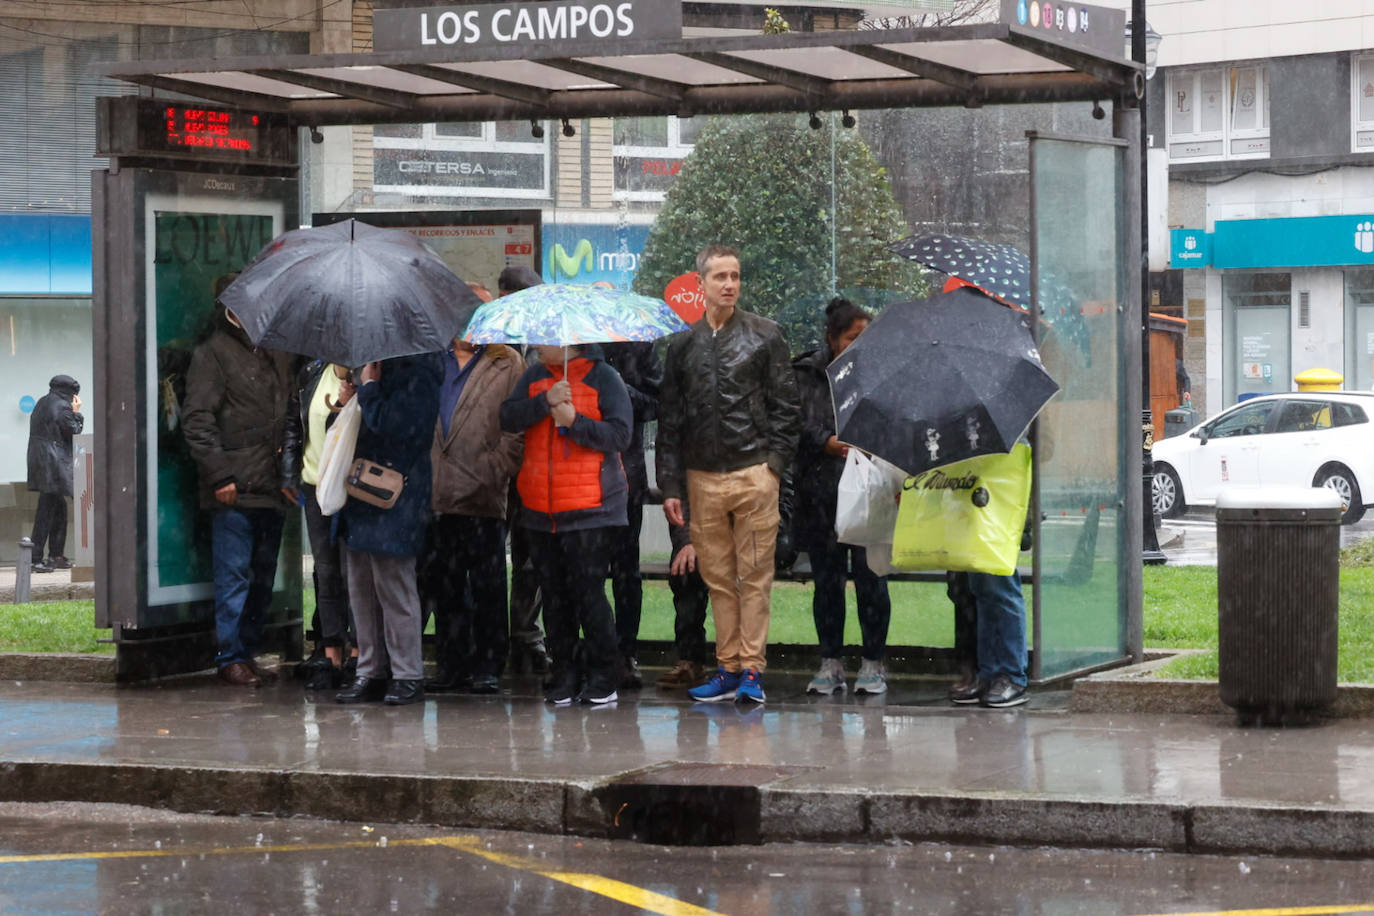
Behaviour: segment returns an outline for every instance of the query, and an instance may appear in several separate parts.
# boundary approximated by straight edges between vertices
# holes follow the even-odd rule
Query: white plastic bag
[[[906,474],[879,458],[870,458],[857,449],[850,447],[838,488],[835,530],[839,543],[864,546],[893,543],[902,483]]]
[[[323,515],[330,516],[341,510],[347,500],[346,483],[347,474],[352,464],[361,418],[357,397],[345,404],[327,431],[320,461],[319,481],[316,492],[316,498]]]

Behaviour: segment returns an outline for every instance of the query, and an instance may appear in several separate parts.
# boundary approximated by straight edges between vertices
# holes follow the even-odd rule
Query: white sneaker
[[[886,692],[887,688],[884,664],[880,662],[864,659],[861,664],[854,689],[856,694],[881,694]]]
[[[807,690],[808,694],[831,695],[836,692],[845,692],[846,686],[843,665],[841,659],[829,658],[823,658],[818,672],[809,683]]]

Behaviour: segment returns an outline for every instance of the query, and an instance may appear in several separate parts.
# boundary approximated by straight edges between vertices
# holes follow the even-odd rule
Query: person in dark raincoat
[[[423,700],[422,618],[416,578],[416,558],[421,549],[431,509],[432,476],[430,451],[444,372],[440,353],[433,353],[369,363],[359,371],[356,395],[362,419],[354,452],[355,459],[366,459],[400,472],[405,480],[397,501],[389,508],[380,508],[350,496],[341,513],[339,527],[359,652],[356,681],[335,697],[340,704],[382,699],[387,705],[404,705]],[[390,681],[385,676],[389,659]]]
[[[891,607],[886,578],[876,575],[868,566],[866,548],[837,542],[835,528],[838,488],[849,448],[836,437],[836,419],[826,367],[848,347],[868,325],[872,316],[846,299],[837,296],[826,308],[825,343],[821,348],[799,356],[793,362],[802,404],[802,422],[794,478],[796,488],[794,533],[798,547],[808,553],[814,577],[813,614],[822,658],[819,671],[807,687],[808,693],[827,695],[846,690],[842,652],[845,611],[845,585],[848,574],[854,579],[862,641],[862,660],[854,692],[875,695],[886,691],[884,662]]]
[[[80,433],[84,425],[79,395],[80,385],[73,377],[57,374],[50,381],[50,391],[39,400],[30,416],[30,432],[27,449],[27,486],[39,494],[32,536],[32,569],[36,572],[49,572],[55,569],[72,567],[64,553],[67,528],[67,500],[73,496],[73,436]]]

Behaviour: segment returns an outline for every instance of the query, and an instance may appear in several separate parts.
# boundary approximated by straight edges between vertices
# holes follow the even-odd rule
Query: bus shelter
[[[275,234],[300,224],[300,135],[327,126],[530,121],[532,127],[587,118],[744,116],[780,112],[812,114],[955,106],[974,109],[1047,102],[1084,102],[1111,109],[1111,138],[1027,133],[1032,278],[1051,273],[1075,291],[1079,305],[1074,346],[1041,341],[1045,362],[1062,389],[1038,421],[1031,676],[1041,682],[1140,658],[1142,647],[1141,355],[1140,114],[1143,68],[1122,58],[1124,13],[1086,5],[1002,0],[999,21],[955,26],[683,38],[679,5],[667,0],[630,0],[613,6],[570,0],[546,4],[495,3],[470,7],[408,7],[375,11],[373,52],[123,63],[107,68],[106,75],[141,86],[140,95],[100,100],[99,150],[111,166],[93,175],[95,374],[105,407],[96,444],[97,625],[114,627],[120,677],[133,678],[206,667],[214,650],[208,527],[196,514],[194,469],[179,439],[178,386],[195,334],[212,310],[214,280],[248,262]],[[298,536],[288,529],[269,631],[290,658],[302,650]]]

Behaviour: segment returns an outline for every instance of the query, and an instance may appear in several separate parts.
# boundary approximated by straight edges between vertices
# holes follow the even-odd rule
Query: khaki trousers
[[[730,472],[687,471],[691,540],[698,556],[698,569],[709,590],[715,627],[718,665],[733,673],[749,668],[764,671],[779,513],[779,480],[765,463]]]

